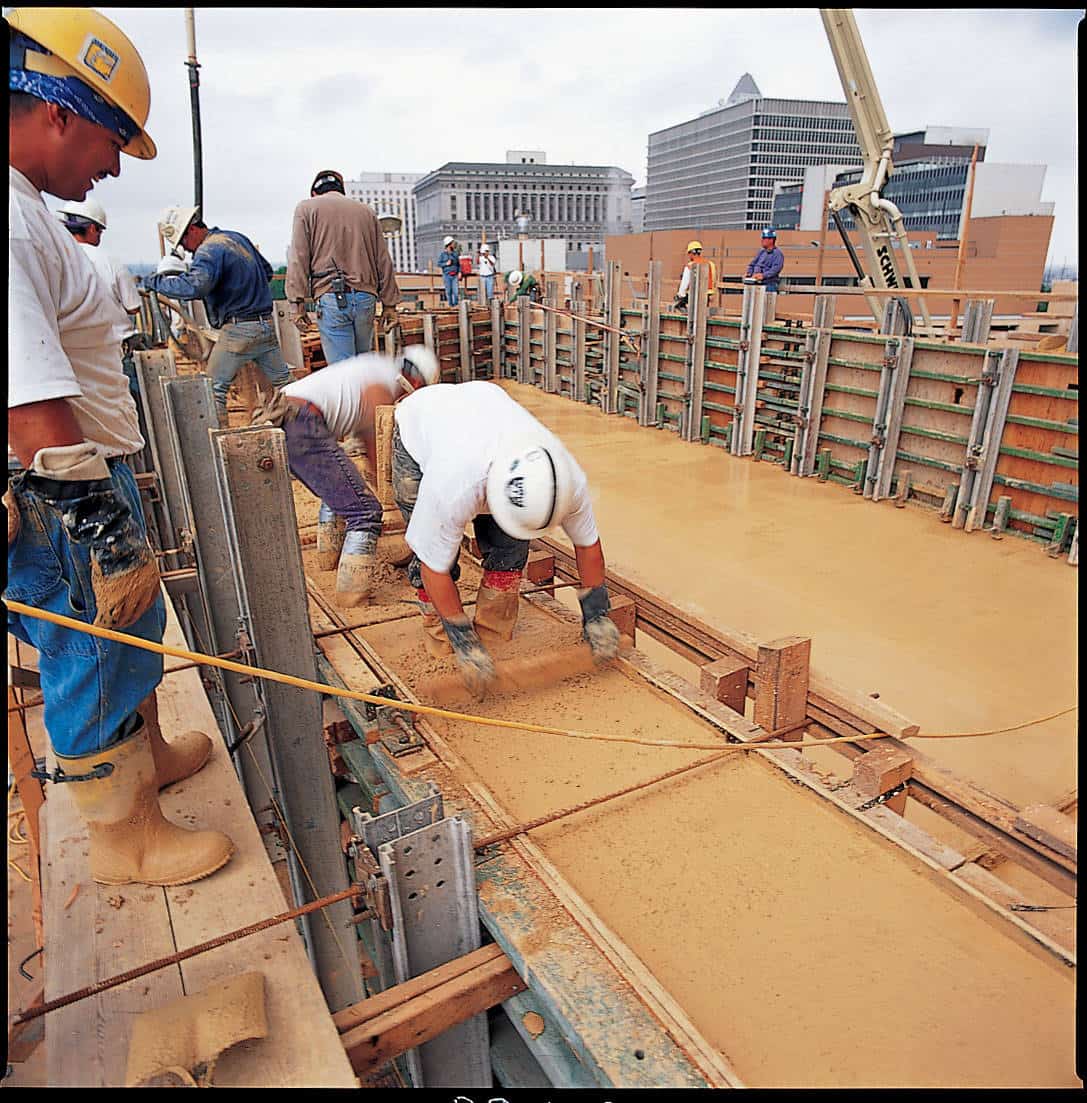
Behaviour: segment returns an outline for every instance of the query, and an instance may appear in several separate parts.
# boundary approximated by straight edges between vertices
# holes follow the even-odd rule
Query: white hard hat
[[[484,253],[490,253],[490,247],[486,243],[482,243],[480,247],[480,251]]]
[[[451,236],[446,236],[443,240],[442,245],[446,246],[454,242],[455,239]]]
[[[179,245],[183,236],[198,213],[198,208],[194,206],[185,207],[168,207],[163,211],[158,224],[159,229],[165,241],[170,248]]]
[[[566,453],[540,435],[527,434],[507,440],[500,446],[492,462],[488,475],[486,492],[488,508],[494,520],[503,531],[516,539],[529,540],[542,536],[548,529],[562,521],[569,511],[573,492],[573,476]]]
[[[107,218],[104,209],[93,199],[88,198],[81,202],[75,201],[68,201],[59,208],[58,215],[62,220],[67,221],[66,216],[95,223],[103,229],[107,228]]]
[[[438,381],[440,373],[439,361],[432,350],[420,343],[404,347],[402,354],[400,381],[402,387],[410,393],[418,387],[432,384]],[[422,382],[417,382],[421,378]]]
[[[523,272],[516,270],[511,272],[507,278],[507,283],[511,286],[515,287],[519,285],[523,278]]]

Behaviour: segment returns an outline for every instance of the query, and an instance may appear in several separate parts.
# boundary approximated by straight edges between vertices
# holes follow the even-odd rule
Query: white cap
[[[107,226],[107,219],[105,211],[95,200],[88,198],[81,202],[75,201],[68,201],[59,208],[58,215],[63,221],[65,216],[69,215],[75,218],[97,223],[104,230]]]
[[[511,272],[507,278],[507,283],[513,287],[517,287],[523,279],[523,272],[516,270]]]
[[[172,248],[179,245],[183,236],[198,213],[198,207],[169,207],[164,210],[159,220],[158,227],[167,245]]]
[[[573,477],[565,453],[539,435],[525,434],[503,442],[493,460],[488,475],[486,493],[489,511],[500,528],[515,539],[528,540],[542,536],[549,528],[562,522],[569,511],[573,492]]]
[[[443,240],[442,245],[446,246],[454,242],[455,239],[451,236],[446,236]]]

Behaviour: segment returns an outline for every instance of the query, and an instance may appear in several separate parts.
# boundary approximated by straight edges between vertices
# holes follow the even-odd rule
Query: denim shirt
[[[760,271],[763,275],[763,283],[776,282],[784,264],[784,258],[780,249],[775,246],[771,251],[761,249],[749,265],[747,271],[748,277]]]
[[[272,267],[243,234],[212,227],[194,255],[190,271],[180,275],[153,274],[144,278],[144,286],[161,294],[180,300],[204,299],[211,325],[218,328],[230,317],[252,314],[268,314],[273,310],[270,283]]]
[[[447,250],[443,250],[438,259],[438,263],[443,275],[459,275],[460,269],[459,254],[453,251]]]

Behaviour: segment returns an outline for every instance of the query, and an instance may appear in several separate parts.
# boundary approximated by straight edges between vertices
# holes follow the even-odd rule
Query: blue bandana
[[[76,76],[60,77],[24,69],[23,60],[26,49],[49,53],[24,35],[16,34],[12,39],[9,55],[9,90],[26,93],[46,102],[54,103],[93,123],[102,126],[128,143],[140,133],[140,128],[126,113],[111,104]]]

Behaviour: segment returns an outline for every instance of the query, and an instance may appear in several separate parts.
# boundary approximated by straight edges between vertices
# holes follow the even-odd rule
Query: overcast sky
[[[319,168],[335,167],[349,177],[364,171],[427,172],[448,161],[504,161],[506,149],[545,149],[550,162],[617,165],[645,184],[647,134],[693,117],[728,95],[742,74],[749,71],[766,97],[845,100],[817,9],[543,8],[525,12],[503,8],[324,9],[320,8],[196,8],[204,158],[205,220],[249,235],[275,266],[285,261],[292,212]],[[898,132],[933,125],[989,128],[988,161],[1047,164],[1042,199],[1056,202],[1051,262],[1077,261],[1076,178],[1076,48],[1082,9],[856,9],[856,17],[891,126]],[[156,218],[164,205],[193,202],[192,142],[183,8],[102,8],[134,41],[147,64],[153,93],[148,129],[160,153],[151,163],[122,157],[122,176],[99,183],[93,194],[106,208],[111,222],[103,244],[126,263],[157,260]]]

